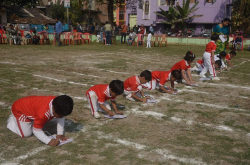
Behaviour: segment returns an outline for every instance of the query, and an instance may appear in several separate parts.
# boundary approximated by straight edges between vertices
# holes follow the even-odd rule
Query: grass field
[[[85,95],[86,90],[95,84],[108,83],[114,79],[124,80],[130,76],[137,75],[145,69],[154,70],[169,70],[174,63],[181,60],[188,50],[192,50],[198,59],[202,58],[204,46],[194,45],[170,45],[166,48],[154,48],[148,49],[144,48],[130,47],[123,45],[107,46],[96,44],[89,45],[53,47],[55,46],[12,46],[0,45],[1,54],[0,65],[0,145],[0,164],[125,164],[129,165],[148,164],[217,164],[225,165],[230,164],[250,164],[250,55],[249,51],[237,52],[237,56],[231,61],[238,66],[219,74],[220,81],[201,82],[194,72],[193,77],[200,87],[190,87],[180,84],[175,86],[179,91],[178,95],[163,94],[157,91],[143,91],[154,96],[159,102],[155,104],[144,104],[140,102],[130,102],[121,96],[117,97],[117,103],[126,105],[125,113],[128,118],[120,120],[110,120],[103,117],[99,120],[92,117]],[[66,135],[75,140],[65,145],[53,148],[42,143],[34,136],[23,139],[13,133],[6,128],[6,121],[10,113],[12,103],[19,98],[30,95],[60,95],[63,94],[70,95],[74,100],[74,109],[72,114],[66,118]],[[47,130],[52,134],[56,132],[56,123],[52,121],[46,124],[43,130]]]

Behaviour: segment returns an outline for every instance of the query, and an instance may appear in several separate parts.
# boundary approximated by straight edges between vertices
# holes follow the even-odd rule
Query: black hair
[[[223,18],[225,19],[221,22],[228,22],[226,21],[230,22],[232,21],[228,18]]]
[[[182,80],[182,74],[180,70],[173,70],[171,73],[172,76],[177,80]]]
[[[219,35],[217,33],[213,33],[211,36],[211,40],[215,41],[219,39]]]
[[[222,66],[222,64],[221,60],[217,60],[216,59],[215,64],[219,65],[220,68]]]
[[[113,92],[117,95],[121,95],[124,91],[124,83],[120,80],[115,80],[111,81],[111,83],[109,84],[109,88],[111,88],[112,92]]]
[[[106,25],[107,24],[110,22],[106,21]]]
[[[236,52],[235,51],[232,51],[229,53],[233,55],[236,56]]]
[[[150,81],[152,80],[152,76],[150,71],[148,70],[143,70],[145,71],[141,72],[140,77],[145,77],[145,80]]]
[[[195,58],[195,54],[191,51],[189,51],[186,53],[186,57],[185,55],[184,60],[189,61],[193,61]]]
[[[56,113],[63,116],[66,116],[72,113],[73,107],[73,100],[70,96],[64,95],[62,95],[57,97],[53,100],[52,104],[53,108],[54,108],[55,112]]]
[[[220,59],[226,57],[226,55],[227,55],[225,51],[221,51],[219,54],[219,56],[218,56]]]

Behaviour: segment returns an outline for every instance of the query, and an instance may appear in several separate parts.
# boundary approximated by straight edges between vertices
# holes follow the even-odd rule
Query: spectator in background
[[[106,45],[111,45],[111,29],[112,31],[111,23],[110,25],[108,21],[106,21],[106,23],[104,27],[105,31],[106,41]]]
[[[131,30],[129,36],[129,38],[127,40],[128,45],[132,45],[132,44],[134,41],[136,37],[136,33]],[[130,41],[132,42],[129,42]]]
[[[63,28],[62,30],[62,24],[56,17],[55,19],[56,23],[55,27],[56,35],[55,33],[56,40],[58,44],[58,46],[61,46],[62,44],[60,40],[60,36],[62,32]]]
[[[141,38],[143,41],[143,38],[146,33],[146,27],[145,29],[144,24],[142,24],[140,28],[138,30],[139,34],[142,34]],[[138,43],[141,44],[141,41]]]
[[[151,24],[149,28],[149,32],[153,35],[154,35],[154,31],[153,24]]]
[[[91,29],[91,30],[92,35],[95,31],[95,26],[96,25],[92,24]]]
[[[96,22],[95,28],[96,26],[95,33],[98,34],[99,30],[99,26]]]
[[[136,25],[134,25],[133,30],[134,33],[137,33],[137,29]]]
[[[101,43],[103,41],[103,37],[104,27],[102,23],[101,24],[100,33]]]
[[[44,31],[48,32],[49,28],[47,22],[44,26]]]
[[[124,22],[124,23],[121,27],[122,31],[121,29],[121,43],[123,43],[122,41],[124,37],[124,44],[125,44],[126,38],[127,28],[128,28],[125,21]]]
[[[129,34],[131,30],[130,25],[130,23],[129,25],[128,23],[127,34]]]
[[[119,33],[119,29],[116,23],[115,26],[115,35],[118,35]]]
[[[235,39],[235,44],[234,42],[235,46],[235,50],[237,51],[237,45],[240,45],[238,51],[240,51],[242,46],[242,39],[240,34],[238,34],[238,35]]]
[[[82,32],[83,34],[83,31],[81,25],[80,26],[79,22],[77,22],[77,27],[76,28],[77,32]]]
[[[39,43],[40,39],[40,37],[38,33],[36,31],[34,27],[32,30],[32,44],[38,45],[37,44]]]

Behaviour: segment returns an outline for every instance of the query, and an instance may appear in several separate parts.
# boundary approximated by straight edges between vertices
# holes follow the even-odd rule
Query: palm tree
[[[190,1],[190,0],[183,0],[182,7],[178,6],[180,5],[178,3],[177,6],[171,6],[169,7],[169,11],[167,12],[160,8],[161,12],[162,13],[159,13],[155,12],[155,14],[163,17],[167,19],[167,20],[162,21],[162,23],[171,24],[171,28],[173,29],[176,25],[178,25],[182,28],[184,29],[185,25],[186,27],[186,22],[191,19],[198,18],[196,17],[201,17],[204,15],[197,15],[189,16],[200,8],[196,8],[196,6],[200,3],[197,1],[191,8],[189,7]]]

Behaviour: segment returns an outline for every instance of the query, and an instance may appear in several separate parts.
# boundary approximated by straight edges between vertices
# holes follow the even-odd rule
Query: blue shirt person
[[[56,17],[55,20],[56,22],[55,27],[55,32],[56,32],[55,36],[57,43],[58,41],[58,46],[61,46],[62,44],[60,40],[60,35],[63,29],[62,28],[62,24]]]

